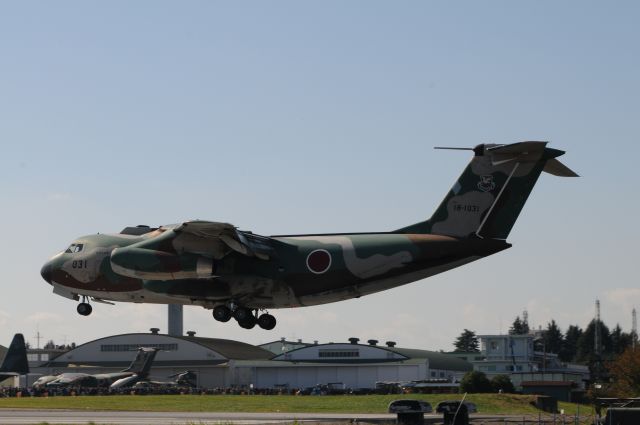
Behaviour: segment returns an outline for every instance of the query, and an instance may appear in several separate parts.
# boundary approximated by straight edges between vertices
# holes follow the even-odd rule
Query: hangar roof
[[[471,363],[442,353],[425,350],[349,343],[331,343],[308,346],[295,349],[276,356],[272,359],[278,361],[308,362],[315,363],[374,363],[416,360],[417,361],[428,361],[430,369],[465,372],[473,369]]]
[[[468,371],[474,370],[472,364],[459,358],[451,357],[443,353],[417,349],[399,348],[394,347],[386,349],[395,352],[410,358],[425,358],[429,360],[429,367],[432,369],[445,370]]]
[[[94,340],[81,345],[52,359],[45,366],[50,367],[65,367],[72,365],[111,367],[123,367],[129,364],[138,347],[144,346],[158,348],[159,352],[154,362],[154,367],[185,366],[207,365],[212,366],[222,364],[229,360],[263,360],[271,358],[274,354],[269,351],[246,343],[231,340],[190,336],[172,336],[164,334],[144,333],[130,333],[110,336]]]
[[[273,357],[273,353],[270,351],[257,346],[237,341],[224,339],[180,336],[174,336],[178,338],[203,345],[219,353],[228,359],[241,360],[253,360],[268,359]]]

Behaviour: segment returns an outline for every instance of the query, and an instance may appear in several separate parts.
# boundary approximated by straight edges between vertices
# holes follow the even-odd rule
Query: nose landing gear
[[[261,328],[267,330],[271,330],[275,328],[276,324],[276,318],[268,313],[258,314],[258,309],[253,310],[249,308],[239,306],[232,302],[227,305],[219,305],[213,308],[212,314],[215,320],[222,322],[228,322],[233,317],[238,322],[239,326],[246,329],[250,329],[254,328],[256,324]]]
[[[83,316],[89,316],[92,312],[92,306],[87,302],[87,298],[86,296],[82,296],[82,301],[77,307],[77,313]]]

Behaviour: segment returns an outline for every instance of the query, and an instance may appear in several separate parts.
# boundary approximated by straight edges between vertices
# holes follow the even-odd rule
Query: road
[[[49,410],[17,409],[0,409],[0,424],[9,425],[39,424],[45,422],[49,424],[87,424],[91,422],[97,424],[122,425],[171,425],[196,424],[200,425],[217,424],[281,424],[294,422],[337,423],[393,423],[396,415],[382,414],[337,414],[297,413],[240,413],[218,412],[144,412],[110,411]]]
[[[388,414],[367,414],[309,413],[244,413],[222,412],[147,412],[125,411],[92,411],[52,409],[0,409],[0,424],[7,425],[43,424],[86,425],[90,423],[98,425],[220,425],[233,424],[242,425],[265,424],[290,424],[294,422],[308,425],[321,424],[396,424],[396,415]],[[490,424],[538,424],[538,415],[529,415],[523,423],[523,415],[498,415],[472,414],[471,418],[473,423]],[[567,424],[575,422],[573,416],[565,418],[559,415],[554,423],[551,416],[545,415],[543,424]],[[425,424],[441,424],[443,419],[442,415],[426,414]],[[580,423],[592,423],[592,417],[581,417]]]

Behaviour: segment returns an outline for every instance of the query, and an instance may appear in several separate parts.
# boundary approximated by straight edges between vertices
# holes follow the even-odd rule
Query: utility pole
[[[40,341],[42,337],[41,336],[39,330],[39,328],[37,328],[37,333],[35,337],[37,342],[37,349],[40,349]]]

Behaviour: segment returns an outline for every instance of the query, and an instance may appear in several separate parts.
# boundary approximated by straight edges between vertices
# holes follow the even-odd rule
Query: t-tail
[[[157,353],[157,349],[143,347],[138,349],[138,352],[135,358],[127,369],[122,372],[131,372],[135,373],[139,377],[144,377],[148,375],[152,364],[154,360]]]
[[[566,152],[545,147],[548,142],[528,141],[506,145],[482,144],[473,148],[474,156],[459,178],[430,219],[398,230],[401,233],[420,233],[444,235],[458,237],[474,237],[506,240],[540,174],[544,171],[557,176],[570,177],[578,177],[575,173],[556,159]]]
[[[23,335],[19,333],[15,334],[13,339],[0,366],[0,372],[7,372],[21,374],[21,375],[29,373],[29,369],[27,357],[25,341]]]

